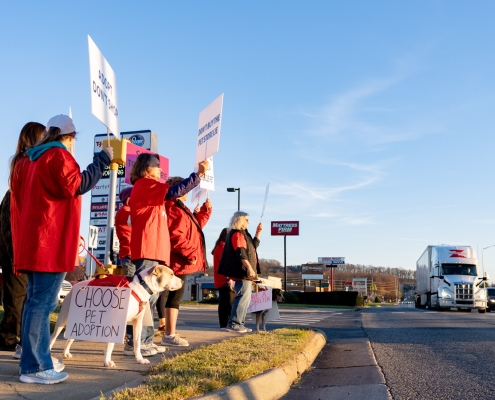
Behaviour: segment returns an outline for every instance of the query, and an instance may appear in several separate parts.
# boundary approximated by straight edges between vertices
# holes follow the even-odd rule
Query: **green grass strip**
[[[157,400],[179,400],[201,395],[207,392],[227,386],[259,374],[268,369],[281,366],[301,352],[310,341],[313,335],[313,331],[301,328],[284,328],[266,332],[255,334],[249,334],[192,350],[169,359],[151,368],[149,372],[150,378],[146,383],[136,388],[124,390],[113,395],[111,400],[137,399],[144,400],[150,399]]]

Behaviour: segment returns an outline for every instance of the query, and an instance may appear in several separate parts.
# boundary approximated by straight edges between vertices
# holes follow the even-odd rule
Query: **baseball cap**
[[[71,118],[70,117],[66,115],[61,114],[53,117],[49,120],[46,126],[46,130],[48,131],[51,127],[57,127],[61,129],[61,135],[72,133],[76,131],[76,129]]]

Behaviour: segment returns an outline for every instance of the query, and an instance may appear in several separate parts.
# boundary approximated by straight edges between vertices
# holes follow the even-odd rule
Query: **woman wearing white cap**
[[[24,196],[19,207],[19,240],[14,248],[16,269],[28,276],[27,294],[22,317],[22,353],[20,363],[21,381],[27,383],[51,384],[62,382],[68,378],[68,373],[61,372],[63,365],[57,365],[55,371],[49,349],[50,331],[50,314],[56,307],[58,303],[57,295],[66,273],[72,271],[77,264],[82,195],[90,190],[100,179],[106,166],[110,165],[114,150],[108,147],[94,157],[94,161],[82,173],[74,158],[68,150],[75,139],[76,134],[74,125],[71,118],[65,115],[58,115],[48,121],[45,134],[37,145],[29,149],[26,153],[31,161],[24,181],[14,183],[23,187]]]

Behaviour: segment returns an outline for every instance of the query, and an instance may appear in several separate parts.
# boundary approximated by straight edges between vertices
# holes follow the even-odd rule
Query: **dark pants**
[[[218,313],[220,325],[220,328],[224,328],[227,327],[231,312],[233,302],[236,295],[235,291],[231,290],[229,285],[225,285],[219,289],[219,298]]]
[[[28,279],[25,274],[18,276],[12,272],[12,265],[2,267],[3,279],[3,299],[4,315],[0,325],[0,347],[5,346],[9,347],[14,346],[20,342],[22,313],[24,303],[26,296],[26,291]]]

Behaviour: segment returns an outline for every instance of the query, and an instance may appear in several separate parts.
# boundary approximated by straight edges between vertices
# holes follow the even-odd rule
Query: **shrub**
[[[358,295],[356,299],[356,306],[363,306],[364,304],[364,300],[363,296],[359,295]]]
[[[284,292],[283,295],[285,299],[285,302],[288,303],[295,304],[300,303],[300,301],[298,297],[295,293],[288,291],[290,292]]]
[[[379,297],[377,295],[375,298],[375,303],[381,303],[381,301]]]

